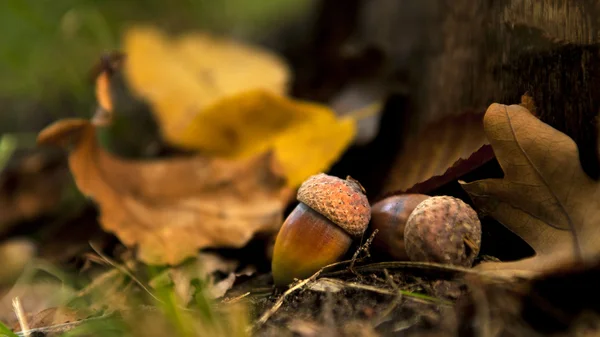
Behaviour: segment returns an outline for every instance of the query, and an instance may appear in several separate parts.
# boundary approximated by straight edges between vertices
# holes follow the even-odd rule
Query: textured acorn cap
[[[309,177],[300,187],[297,194],[297,200],[324,216],[343,229],[353,237],[357,237],[362,235],[366,229],[369,223],[371,215],[371,209],[363,188],[357,181],[349,177],[345,180],[332,176],[322,173]]]

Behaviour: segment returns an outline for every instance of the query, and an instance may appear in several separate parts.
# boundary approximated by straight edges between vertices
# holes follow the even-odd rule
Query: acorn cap
[[[297,194],[297,200],[324,216],[343,229],[349,234],[354,237],[358,237],[362,235],[366,229],[369,223],[371,215],[371,209],[363,187],[355,180],[349,177],[345,180],[332,176],[322,173],[309,177],[300,187]]]

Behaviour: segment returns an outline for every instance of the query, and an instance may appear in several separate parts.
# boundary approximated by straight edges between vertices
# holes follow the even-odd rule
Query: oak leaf
[[[505,274],[518,274],[547,271],[559,265],[586,261],[600,253],[600,184],[587,176],[582,169],[579,160],[577,146],[571,138],[539,120],[526,109],[518,105],[507,106],[493,103],[488,109],[484,118],[485,131],[505,175],[503,179],[488,179],[462,184],[479,210],[493,217],[524,239],[536,252],[536,256],[518,261],[501,263],[482,263],[479,268]]]
[[[356,121],[350,117],[341,119],[327,106],[292,99],[284,96],[289,75],[286,64],[276,56],[258,48],[198,33],[169,38],[156,30],[148,28],[134,28],[125,35],[125,50],[127,57],[124,68],[126,77],[134,92],[149,102],[158,121],[163,135],[170,143],[188,149],[199,150],[208,155],[238,159],[250,157],[271,150],[279,163],[290,187],[296,187],[309,176],[328,169],[352,142],[356,133]]]
[[[485,136],[482,123],[483,115],[479,113],[465,113],[457,116],[449,116],[428,125],[422,130],[408,137],[404,144],[403,149],[395,159],[392,170],[386,181],[386,193],[422,193],[427,194],[436,188],[456,179],[474,169],[493,158],[493,154]]]
[[[118,158],[102,149],[97,142],[95,126],[86,120],[62,120],[44,129],[37,138],[40,143],[70,145],[69,165],[80,190],[99,204],[101,225],[107,231],[115,233],[126,246],[138,246],[138,257],[141,261],[152,264],[176,264],[196,254],[198,249],[205,247],[240,247],[247,243],[255,233],[260,231],[273,232],[281,225],[283,208],[290,195],[283,178],[275,170],[271,156],[266,154],[242,160],[213,159],[199,156],[142,161],[125,160]]]

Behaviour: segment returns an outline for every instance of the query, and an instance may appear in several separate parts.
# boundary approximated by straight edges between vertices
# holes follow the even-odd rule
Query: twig
[[[30,330],[26,315],[25,316],[24,311],[19,297],[18,296],[14,298],[13,299],[12,303],[13,305],[13,309],[17,318],[22,331],[24,336],[27,337],[30,335]]]
[[[365,243],[358,248],[352,257],[350,265],[348,269],[354,274],[358,277],[362,277],[362,276],[355,272],[354,266],[356,261],[358,257],[361,252],[365,252],[366,253],[365,258],[369,258],[370,254],[369,252],[370,246],[375,236],[378,232],[380,230],[376,229],[375,229],[371,235],[365,242]]]
[[[482,272],[477,270],[444,264],[425,262],[399,261],[395,261],[393,262],[382,262],[359,266],[354,268],[357,271],[363,272],[370,271],[381,271],[384,269],[416,269],[427,270],[442,271],[455,274],[472,274],[482,276],[489,276]],[[327,273],[325,276],[329,277],[342,275],[349,272],[346,270],[340,270]]]
[[[295,285],[282,294],[277,300],[273,306],[260,317],[251,329],[251,331],[255,331],[261,326],[268,321],[268,320],[281,306],[286,298],[296,291],[300,289],[310,282],[314,281],[327,266],[318,271],[310,277],[306,279],[299,282]]]
[[[252,292],[247,292],[243,294],[232,298],[224,299],[221,302],[225,304],[231,304],[239,302],[242,299],[250,295],[251,293]]]
[[[386,277],[386,282],[393,288],[391,289],[397,290],[398,288],[398,286],[390,274],[387,269],[383,269],[383,271]]]

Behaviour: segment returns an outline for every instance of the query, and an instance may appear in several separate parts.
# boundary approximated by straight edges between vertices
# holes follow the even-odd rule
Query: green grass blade
[[[0,323],[0,336],[3,337],[18,337],[18,335],[14,333],[14,332],[1,322]]]

